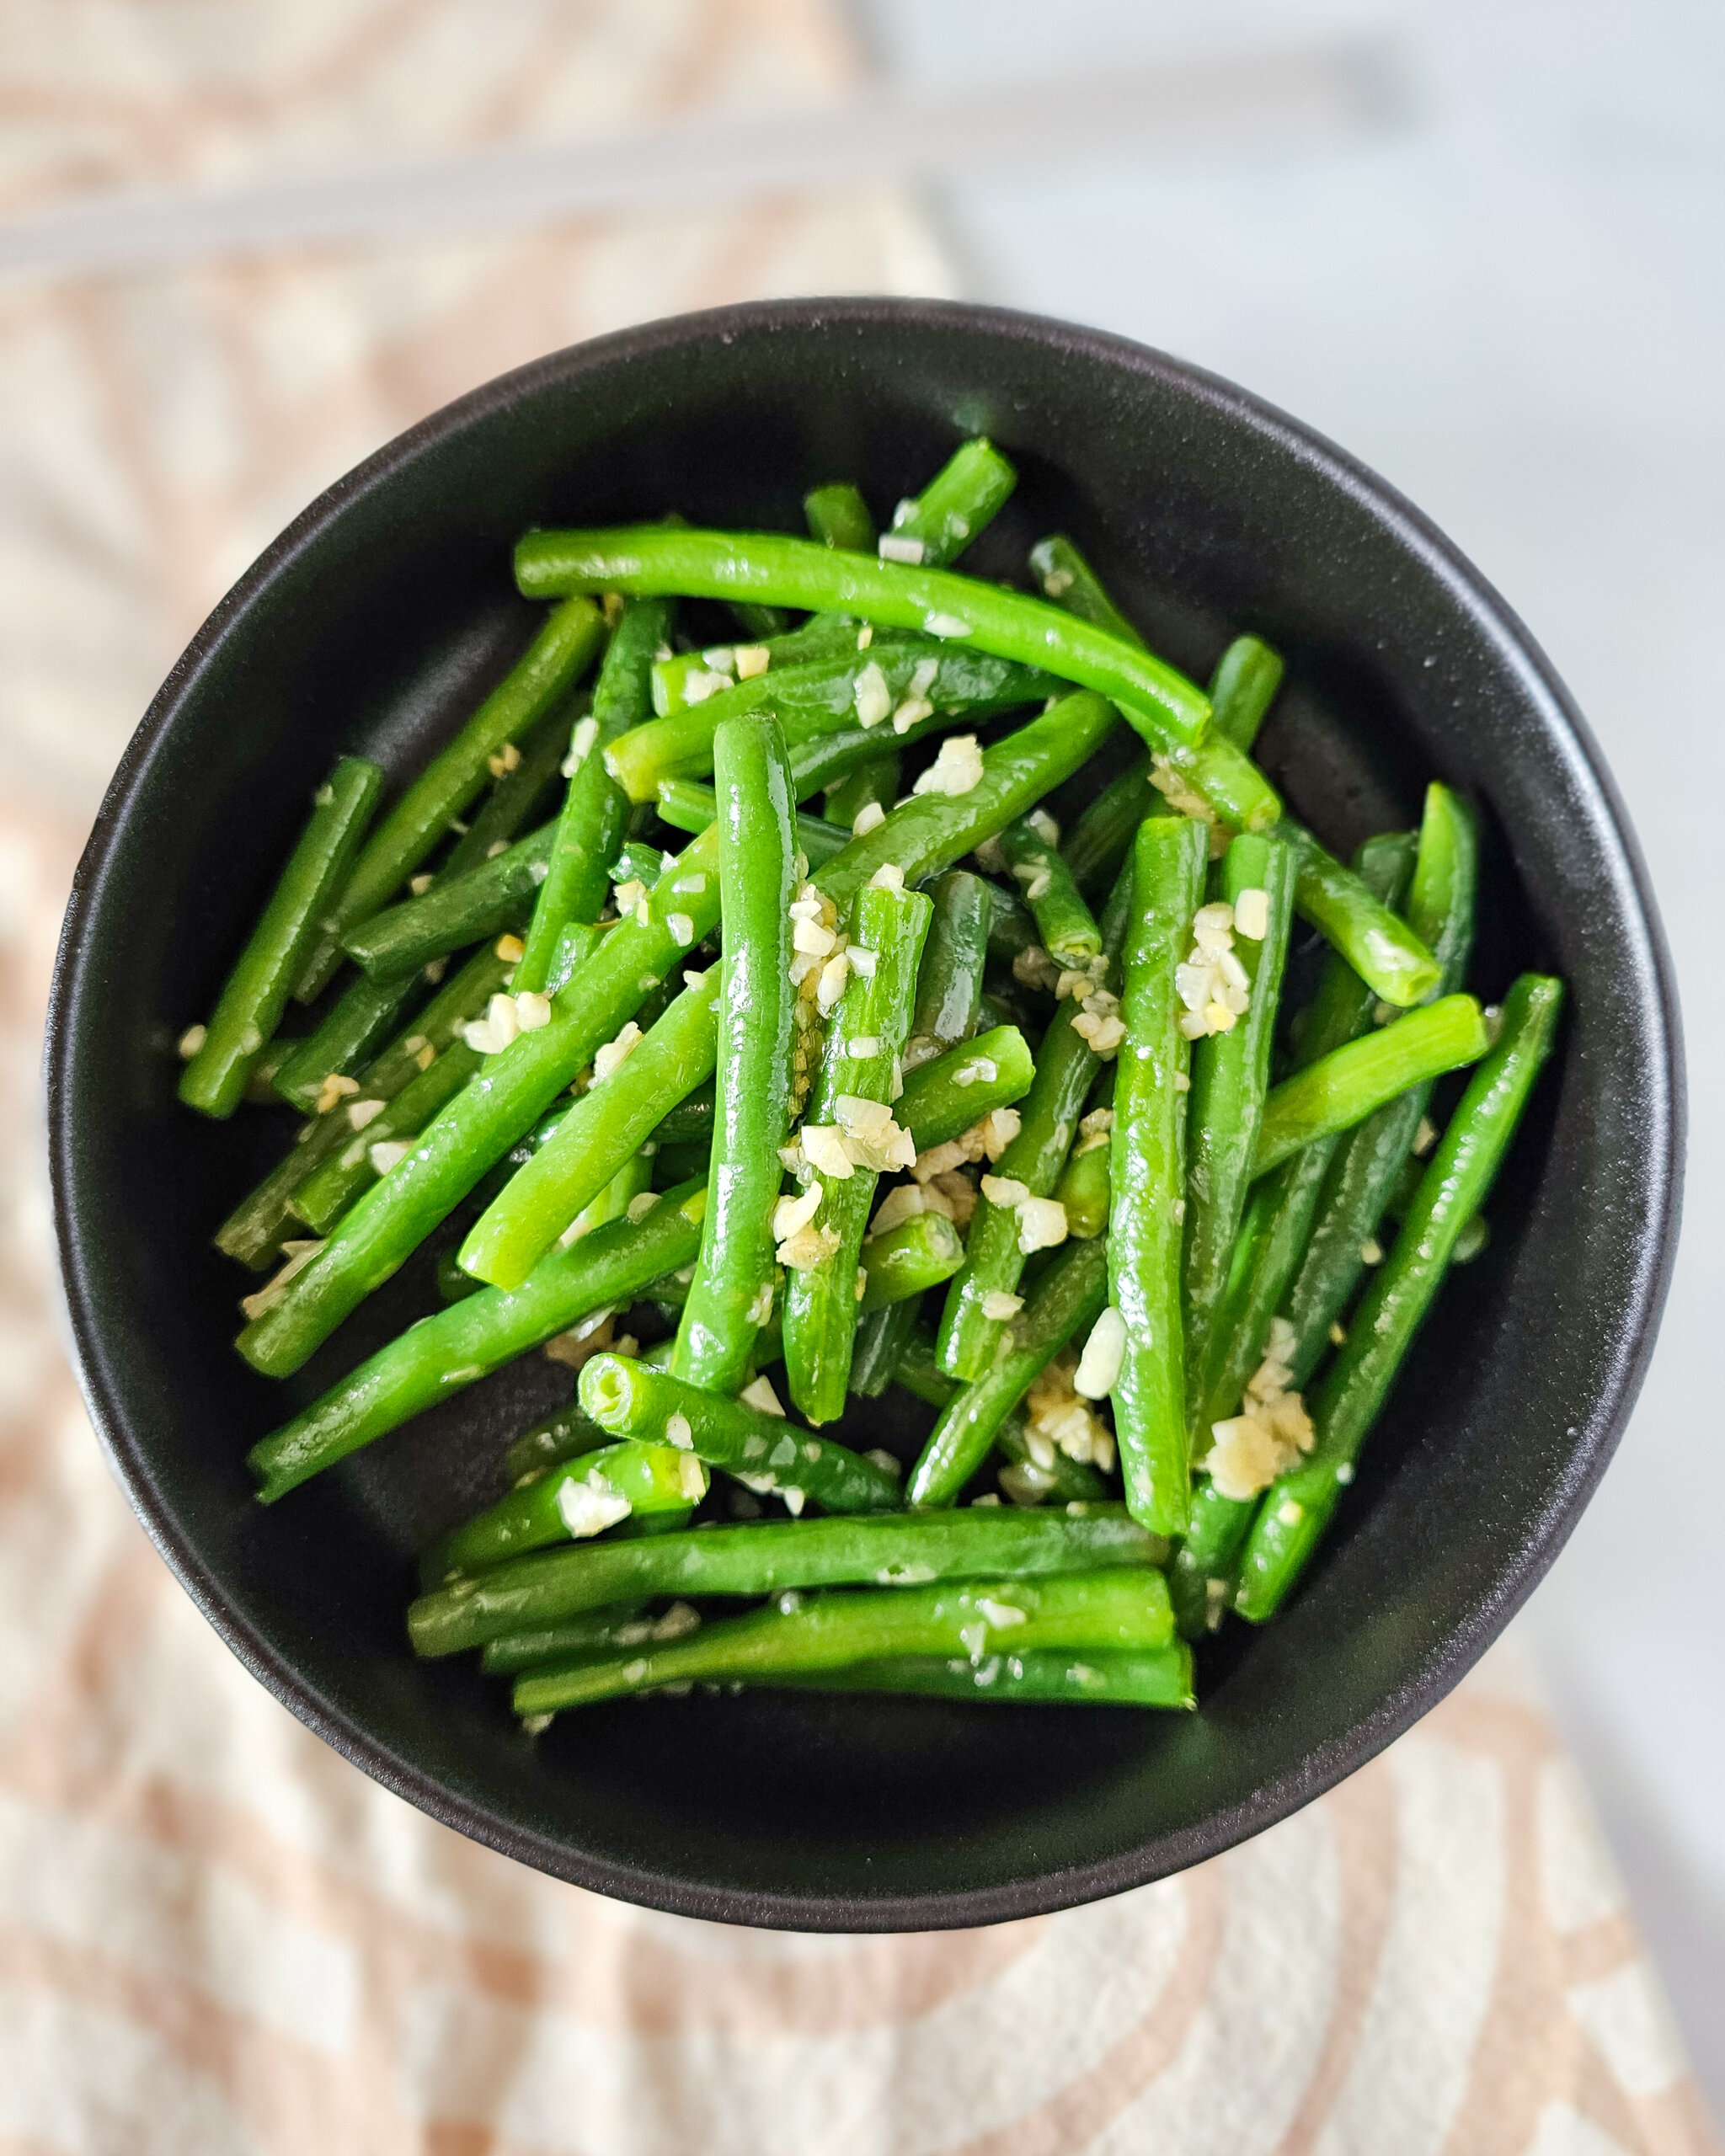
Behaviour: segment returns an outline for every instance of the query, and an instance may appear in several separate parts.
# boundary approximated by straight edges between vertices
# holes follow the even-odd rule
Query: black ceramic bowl
[[[862,300],[759,305],[659,323],[554,355],[479,390],[399,438],[307,510],[225,599],[174,671],[124,758],[81,866],[60,956],[47,1053],[54,1183],[65,1283],[89,1405],[119,1476],[164,1556],[234,1652],[306,1721],[371,1774],[437,1817],[528,1863],[603,1892],[697,1916],[809,1929],[923,1928],[1013,1918],[1107,1894],[1194,1863],[1279,1818],[1361,1764],[1442,1696],[1489,1643],[1553,1558],[1602,1472],[1643,1374],[1675,1239],[1682,1108],[1675,1001],[1635,841],[1585,729],[1541,654],[1494,593],[1403,500],[1331,446],[1236,389],[1153,352],[1082,329],[974,307]],[[1493,995],[1524,966],[1559,971],[1573,991],[1563,1040],[1493,1203],[1490,1249],[1445,1289],[1304,1591],[1271,1628],[1231,1627],[1202,1657],[1203,1710],[1190,1717],[776,1695],[623,1703],[571,1716],[536,1745],[468,1662],[415,1665],[403,1637],[415,1540],[496,1489],[501,1444],[569,1380],[532,1356],[264,1513],[241,1465],[248,1444],[429,1296],[411,1267],[288,1389],[256,1378],[231,1351],[240,1277],[210,1248],[212,1225],[284,1143],[281,1119],[257,1111],[212,1127],[176,1108],[174,1038],[205,1011],[332,756],[356,750],[407,771],[447,734],[526,639],[535,616],[511,591],[510,543],[526,526],[682,513],[702,523],[795,529],[810,484],[855,475],[883,510],[974,430],[991,434],[1019,467],[1021,488],[965,566],[1016,575],[1033,539],[1060,528],[1077,538],[1157,649],[1202,678],[1230,633],[1251,627],[1287,654],[1290,679],[1260,752],[1296,812],[1344,852],[1371,830],[1413,823],[1430,775],[1466,789],[1485,812],[1487,878],[1474,986]]]

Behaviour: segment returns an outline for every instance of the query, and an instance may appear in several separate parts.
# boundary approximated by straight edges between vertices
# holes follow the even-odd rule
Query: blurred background
[[[9,1418],[0,1497],[0,1748],[40,1726],[30,1678],[132,1529],[104,1482],[45,1320],[45,1207],[33,1134],[45,969],[73,862],[108,776],[156,686],[220,593],[305,502],[380,442],[448,398],[545,350],[652,316],[766,294],[873,290],[985,299],[1122,331],[1239,382],[1343,444],[1425,509],[1510,600],[1569,684],[1603,744],[1648,855],[1684,991],[1693,1098],[1687,1231],[1662,1340],[1634,1422],[1596,1502],[1519,1625],[1616,1853],[1703,2084],[1725,2104],[1724,1457],[1712,1364],[1725,1178],[1717,1075],[1725,1049],[1714,984],[1717,803],[1725,778],[1716,643],[1725,563],[1725,12],[1706,0],[3,0],[0,59],[0,896],[11,1207],[0,1264],[0,1411]],[[36,2123],[29,2146],[109,2146]]]

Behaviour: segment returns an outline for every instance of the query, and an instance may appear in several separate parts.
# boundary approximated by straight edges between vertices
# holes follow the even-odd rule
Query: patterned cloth
[[[603,221],[552,232],[0,291],[0,2156],[1076,2156],[1076,2151],[1331,2156],[1695,2156],[1717,2150],[1585,1801],[1512,1647],[1503,1649],[1392,1752],[1293,1820],[1191,1874],[1087,1909],[974,1933],[863,1940],[757,1935],[638,1912],[539,1877],[419,1817],[326,1750],[240,1670],[177,1590],[107,1477],[56,1339],[35,1102],[40,1021],[53,939],[88,808],[157,680],[227,581],[319,486],[425,408],[531,354],[633,318],[776,290],[934,289],[944,274],[911,213],[890,195]],[[11,0],[0,93],[0,210],[94,184],[255,179],[317,163],[625,125],[716,105],[833,96],[852,62],[814,0]]]

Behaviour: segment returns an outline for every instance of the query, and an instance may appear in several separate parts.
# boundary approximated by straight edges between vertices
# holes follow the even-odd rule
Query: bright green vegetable
[[[918,1301],[915,1294],[865,1312],[859,1321],[852,1364],[850,1387],[853,1397],[879,1398],[896,1380],[899,1364],[918,1328]],[[962,1245],[952,1230],[955,1257],[962,1257]],[[923,1214],[918,1219],[940,1219],[938,1214]]]
[[[1250,755],[1258,730],[1281,682],[1284,666],[1279,653],[1254,636],[1244,635],[1230,643],[1219,662],[1209,688],[1215,729],[1243,753]]]
[[[1312,1403],[1317,1443],[1305,1462],[1265,1492],[1242,1560],[1236,1607],[1254,1623],[1274,1615],[1321,1538],[1404,1357],[1443,1280],[1457,1236],[1486,1197],[1554,1039],[1564,990],[1555,978],[1522,974],[1505,1000],[1498,1041],[1479,1065],[1427,1168],[1413,1206],[1390,1255],[1376,1274]]]
[[[404,981],[426,964],[458,948],[526,924],[556,836],[557,826],[547,824],[491,860],[453,878],[441,878],[425,893],[377,912],[344,935],[343,947],[376,983]]]
[[[951,1505],[987,1457],[1003,1422],[1048,1364],[1076,1337],[1089,1330],[1108,1299],[1107,1257],[1099,1242],[1075,1241],[1060,1247],[1005,1337],[1009,1345],[984,1375],[954,1395],[943,1410],[910,1477],[906,1497],[914,1506]]]
[[[1109,1162],[1115,1067],[1110,1063],[1099,1075],[1088,1109],[1054,1193],[1066,1216],[1069,1235],[1085,1239],[1104,1234],[1109,1217]]]
[[[676,829],[697,835],[713,823],[718,812],[718,794],[712,787],[696,781],[671,779],[660,782],[657,807],[660,819]],[[852,841],[851,830],[810,815],[798,814],[793,819],[795,844],[813,867],[831,858]]]
[[[984,437],[966,440],[918,496],[899,504],[879,552],[886,559],[914,559],[932,566],[953,561],[997,514],[1017,485],[1017,473],[1009,462]],[[913,544],[920,550],[913,558],[909,550]]]
[[[654,1131],[665,1107],[713,1074],[718,1030],[719,974],[717,968],[691,977],[691,983],[614,1069],[597,1077],[491,1203],[462,1243],[459,1262],[475,1279],[502,1288],[518,1288],[547,1251]]]
[[[844,1412],[857,1311],[860,1256],[879,1171],[888,1166],[908,1166],[915,1143],[892,1118],[892,1093],[910,1026],[918,965],[932,908],[922,894],[870,883],[857,892],[850,921],[851,947],[873,954],[870,970],[852,969],[828,1029],[818,1078],[804,1118],[798,1144],[813,1175],[807,1193],[820,1195],[813,1217],[781,1233],[780,1258],[787,1267],[783,1315],[784,1358],[793,1401],[812,1423],[831,1422]],[[778,1218],[806,1200],[784,1200]]]
[[[725,721],[714,745],[724,955],[718,1020],[716,1108],[708,1214],[697,1268],[679,1328],[675,1366],[682,1378],[718,1391],[734,1393],[745,1380],[756,1332],[770,1306],[774,1246],[773,1213],[782,1176],[780,1154],[790,1123],[798,995],[790,974],[793,923],[788,912],[797,888],[793,797],[777,722],[759,714]]]
[[[865,1240],[860,1253],[865,1288],[856,1308],[863,1315],[916,1299],[950,1278],[963,1261],[964,1246],[953,1224],[938,1212],[924,1212]],[[852,1389],[857,1390],[853,1370]]]
[[[1265,1105],[1252,1172],[1262,1176],[1294,1152],[1318,1138],[1352,1127],[1409,1089],[1479,1059],[1489,1043],[1479,1004],[1471,995],[1452,995],[1406,1014],[1365,1037],[1349,1043],[1287,1079],[1270,1093]]]
[[[466,1589],[423,1595],[409,1609],[407,1625],[415,1652],[428,1657],[458,1652],[530,1628],[562,1623],[594,1609],[665,1596],[756,1596],[846,1583],[908,1587],[932,1581],[1004,1577],[1025,1579],[1121,1566],[1140,1573],[1162,1561],[1167,1545],[1130,1519],[1119,1505],[1071,1513],[998,1509],[923,1513],[881,1513],[711,1527],[693,1534],[637,1542],[596,1542],[501,1566]]]
[[[1114,699],[1154,745],[1199,743],[1209,723],[1209,703],[1194,686],[1166,664],[1041,601],[946,570],[879,561],[785,536],[635,526],[600,531],[547,531],[528,533],[515,548],[516,581],[526,596],[549,597],[578,590],[671,592],[724,599],[745,595],[792,606],[860,615],[869,621],[961,640],[994,655],[1048,670]]]
[[[1115,1571],[1045,1578],[829,1593],[806,1603],[787,1598],[744,1615],[718,1620],[672,1643],[648,1645],[633,1655],[532,1670],[516,1678],[515,1710],[529,1719],[668,1684],[840,1668],[871,1657],[1016,1653],[1039,1648],[1144,1650],[1166,1647],[1172,1639],[1172,1620],[1162,1576],[1152,1571]]]
[[[308,1002],[326,986],[339,963],[340,943],[347,931],[389,903],[485,786],[491,757],[500,755],[565,697],[595,657],[604,638],[603,617],[590,599],[559,604],[548,613],[524,654],[451,741],[405,791],[364,846],[330,918],[330,929],[303,966],[294,993]]]
[[[377,1145],[393,1146],[415,1137],[482,1067],[484,1059],[462,1041],[447,1047],[357,1131],[351,1129],[350,1113],[343,1111],[360,1103],[343,1104],[331,1113],[349,1127],[349,1141],[306,1180],[288,1202],[291,1212],[318,1235],[325,1235],[363,1191],[378,1179],[379,1169],[371,1155]]]
[[[602,751],[620,734],[644,720],[650,712],[650,671],[655,654],[670,633],[675,602],[662,598],[625,601],[595,681],[590,712],[576,724],[569,744],[569,786],[516,974],[516,990],[544,989],[558,937],[565,923],[596,921],[607,897],[607,872],[624,825],[628,803],[604,764]]]
[[[982,878],[956,869],[937,879],[927,892],[933,909],[918,971],[915,1002],[905,1059],[908,1070],[971,1038],[977,1027],[993,905],[993,889]]]
[[[857,763],[825,791],[822,813],[828,822],[848,834],[852,832],[857,817],[870,808],[878,807],[884,811],[898,798],[902,759],[895,749]]]
[[[895,1106],[895,1120],[910,1131],[918,1153],[957,1138],[993,1110],[1022,1099],[1033,1084],[1035,1066],[1029,1046],[1016,1027],[999,1025],[905,1073],[903,1094]]]
[[[595,1535],[630,1518],[686,1513],[706,1495],[708,1480],[701,1462],[689,1452],[665,1445],[629,1441],[606,1445],[547,1472],[441,1537],[425,1554],[421,1562],[421,1582],[428,1589],[460,1575],[477,1573],[537,1548]]]
[[[269,1502],[433,1404],[608,1305],[626,1305],[652,1281],[694,1259],[705,1205],[705,1185],[693,1182],[662,1196],[653,1210],[638,1222],[615,1221],[542,1262],[523,1287],[514,1291],[486,1289],[419,1321],[368,1359],[247,1454],[262,1502]]]
[[[1205,1034],[1192,1047],[1187,1124],[1183,1277],[1187,1397],[1194,1417],[1203,1404],[1212,1326],[1224,1289],[1258,1146],[1283,968],[1292,920],[1296,865],[1290,850],[1274,839],[1244,834],[1232,841],[1220,867],[1219,897],[1234,910],[1231,958],[1251,998],[1247,1011],[1227,1031]],[[1250,909],[1261,908],[1262,937],[1249,936],[1242,924]]]
[[[898,1479],[873,1460],[831,1440],[820,1439],[777,1415],[626,1358],[603,1353],[590,1358],[582,1370],[579,1397],[586,1413],[612,1434],[685,1449],[759,1492],[781,1493],[794,1512],[809,1497],[833,1513],[895,1510],[900,1503]]]
[[[872,515],[859,489],[851,483],[835,483],[812,490],[804,497],[804,515],[812,536],[829,547],[858,552],[872,552],[875,543],[875,529]]]
[[[227,1118],[246,1095],[251,1076],[286,1007],[293,982],[350,867],[374,809],[384,779],[381,767],[361,758],[342,758],[315,796],[312,814],[179,1081],[179,1097],[184,1104],[213,1118]]]
[[[1185,819],[1151,817],[1140,826],[1133,855],[1134,912],[1125,942],[1121,1016],[1127,1033],[1117,1061],[1110,1164],[1111,1209],[1107,1248],[1111,1299],[1124,1324],[1124,1345],[1113,1391],[1116,1433],[1129,1506],[1136,1518],[1156,1532],[1178,1534],[1188,1524],[1189,1490],[1183,1375],[1184,1351],[1180,1290],[1185,1183],[1183,1081],[1188,1060],[1175,971],[1186,955],[1202,890],[1206,848],[1203,827]]]
[[[1385,1001],[1403,1008],[1419,1004],[1439,986],[1441,964],[1407,923],[1376,901],[1352,873],[1327,852],[1308,832],[1285,819],[1275,827],[1275,835],[1297,848],[1300,858],[1296,899],[1301,916],[1315,926]]]
[[[786,1672],[761,1683],[793,1689],[849,1693],[884,1693],[1009,1704],[1072,1704],[1190,1709],[1195,1706],[1190,1648],[1178,1641],[1165,1648],[1140,1652],[1089,1650],[1080,1655],[1044,1649],[1017,1653],[1003,1644],[979,1662],[963,1655],[947,1658],[911,1656],[885,1657],[813,1673]]]
[[[1057,966],[1084,974],[1099,974],[1102,945],[1101,931],[1055,842],[1052,820],[1036,812],[1007,826],[995,842],[1007,864],[1035,922],[1039,940]]]

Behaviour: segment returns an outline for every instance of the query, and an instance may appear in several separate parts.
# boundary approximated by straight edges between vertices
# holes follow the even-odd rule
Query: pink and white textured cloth
[[[1295,1819],[1192,1873],[1087,1909],[974,1933],[864,1940],[747,1934],[608,1904],[469,1844],[367,1781],[306,1732],[228,1657],[155,1557],[103,1468],[56,1337],[36,1111],[38,1041],[53,938],[89,807],[157,680],[226,583],[319,487],[420,412],[533,353],[636,318],[772,291],[937,288],[943,273],[912,211],[889,192],[592,221],[551,232],[0,289],[0,2156],[1056,2156],[1163,2148],[1188,2156],[1696,2156],[1717,2150],[1586,1801],[1512,1648],[1503,1648],[1392,1751]],[[9,0],[0,112],[0,212],[97,184],[258,179],[313,163],[638,125],[682,111],[835,97],[853,63],[815,0]]]

